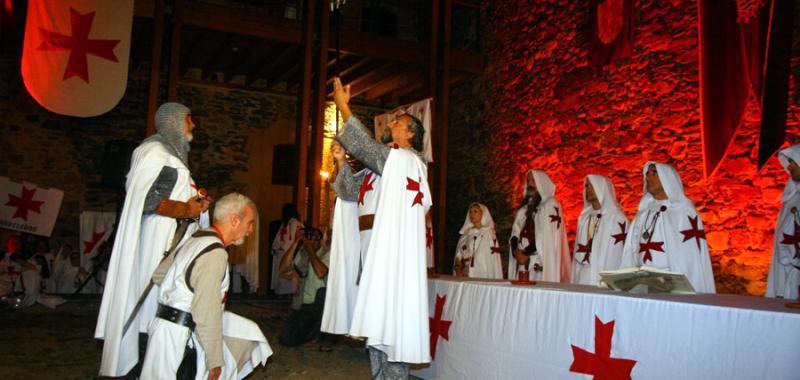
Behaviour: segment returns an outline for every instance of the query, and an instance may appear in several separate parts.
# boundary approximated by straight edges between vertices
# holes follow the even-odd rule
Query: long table
[[[634,295],[593,287],[569,284],[539,283],[533,286],[517,286],[505,281],[478,281],[444,276],[429,280],[431,347],[435,359],[429,366],[412,369],[412,375],[426,379],[710,379],[800,379],[800,311],[785,308],[785,300],[731,295]]]

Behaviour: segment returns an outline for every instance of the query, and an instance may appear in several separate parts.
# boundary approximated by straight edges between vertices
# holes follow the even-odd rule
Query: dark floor
[[[96,379],[103,343],[92,338],[99,306],[99,296],[73,299],[53,310],[38,305],[24,310],[0,309],[0,379]],[[317,344],[312,343],[299,347],[288,348],[280,346],[276,341],[286,315],[287,303],[252,297],[231,299],[228,304],[228,310],[249,318],[258,323],[269,341],[274,353],[265,367],[258,367],[247,379],[369,379],[369,367],[366,353],[356,342],[340,340],[332,353],[319,352]]]

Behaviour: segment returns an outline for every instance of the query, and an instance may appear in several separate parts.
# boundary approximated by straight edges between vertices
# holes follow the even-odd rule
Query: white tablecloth
[[[411,374],[427,379],[591,379],[590,373],[597,374],[596,379],[625,379],[629,375],[635,379],[800,379],[800,311],[784,308],[784,300],[728,295],[632,295],[592,287],[567,284],[540,283],[535,286],[514,286],[507,282],[472,281],[441,277],[429,281],[430,311],[434,360],[428,367],[414,369]],[[602,373],[613,373],[613,377],[602,377]]]

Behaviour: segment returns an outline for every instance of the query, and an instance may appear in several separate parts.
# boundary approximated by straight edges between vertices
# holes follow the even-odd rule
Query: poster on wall
[[[64,0],[60,1],[40,0],[31,0],[28,4],[21,69],[24,84],[31,96],[42,106],[52,112],[69,116],[90,117],[104,114],[116,106],[124,94],[127,85],[129,57],[133,17],[133,0]]]
[[[25,182],[20,183],[11,181],[8,177],[0,177],[0,227],[36,235],[49,237],[58,216],[64,194],[62,190],[42,188],[34,184]]]

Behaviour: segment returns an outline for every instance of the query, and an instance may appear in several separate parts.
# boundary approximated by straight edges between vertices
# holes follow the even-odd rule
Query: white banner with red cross
[[[80,245],[79,249],[81,258],[80,260],[82,268],[92,268],[93,266],[91,262],[104,247],[112,232],[116,218],[116,212],[85,211],[80,214]]]
[[[50,236],[58,215],[64,194],[62,190],[41,188],[34,184],[25,182],[21,183],[15,182],[5,177],[0,177],[0,228],[4,228],[42,236]]]
[[[31,95],[40,105],[55,113],[73,116],[86,117],[96,116],[107,112],[116,106],[124,94],[127,85],[129,56],[133,21],[133,0],[29,0],[28,5],[21,69],[24,84]]]
[[[429,281],[430,345],[434,360],[428,367],[411,371],[413,375],[426,379],[761,379],[795,379],[800,373],[800,311],[786,308],[783,300],[731,295],[698,294],[694,295],[632,295],[581,285],[542,283],[532,286],[516,286],[506,282],[456,280],[446,276]]]

